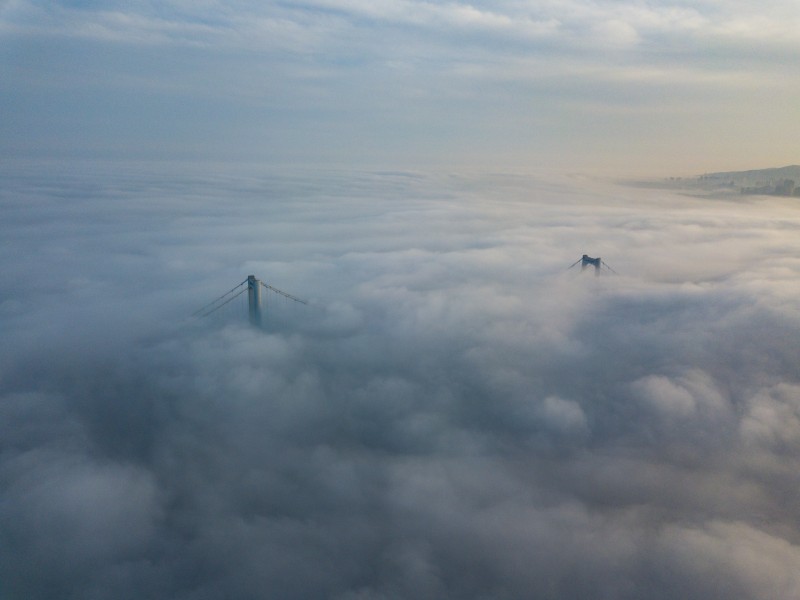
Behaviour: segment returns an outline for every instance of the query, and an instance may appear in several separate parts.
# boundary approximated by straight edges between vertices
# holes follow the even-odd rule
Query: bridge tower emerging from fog
[[[260,326],[262,321],[261,317],[262,307],[262,296],[261,292],[262,282],[253,275],[249,275],[247,279],[248,293],[248,310],[250,323],[255,326]]]
[[[601,272],[601,268],[604,267],[610,271],[616,273],[608,264],[599,257],[595,258],[591,257],[584,253],[581,258],[570,266],[568,270],[580,263],[582,272],[588,268],[593,266],[595,275],[599,276]]]
[[[588,267],[593,266],[595,271],[595,274],[597,277],[600,273],[602,263],[602,259],[600,257],[594,258],[587,256],[589,255],[584,254],[581,259],[581,271],[585,271]]]
[[[252,325],[260,327],[262,323],[263,303],[268,291],[301,304],[307,304],[307,302],[263,282],[251,274],[246,279],[224,294],[193,313],[194,317],[206,317],[232,302],[247,291],[248,297],[248,310],[249,320]]]

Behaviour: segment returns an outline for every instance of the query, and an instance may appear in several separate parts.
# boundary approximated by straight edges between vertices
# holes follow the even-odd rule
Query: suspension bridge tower
[[[300,304],[307,304],[307,302],[261,281],[253,275],[249,275],[246,279],[225,293],[194,312],[191,316],[203,318],[207,317],[229,304],[234,300],[247,292],[248,296],[248,306],[249,320],[252,325],[258,327],[262,326],[262,317],[265,301],[270,292],[281,296]]]
[[[594,258],[587,256],[589,255],[584,254],[581,259],[581,271],[585,271],[588,267],[593,266],[596,277],[600,275],[602,260],[600,257]]]
[[[606,262],[599,257],[595,258],[591,257],[584,253],[581,258],[568,267],[567,271],[580,263],[582,272],[588,268],[593,267],[595,275],[598,276],[601,274],[601,268],[605,268],[611,272],[616,274],[616,271],[609,266]]]
[[[249,275],[247,279],[248,291],[248,296],[249,318],[251,324],[255,326],[260,326],[262,321],[262,306],[261,281],[257,279],[254,275]]]

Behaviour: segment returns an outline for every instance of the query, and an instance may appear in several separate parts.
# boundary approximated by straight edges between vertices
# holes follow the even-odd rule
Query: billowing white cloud
[[[9,598],[131,598],[154,597],[299,598],[467,597],[788,598],[798,590],[796,476],[800,447],[797,286],[800,213],[788,198],[703,199],[563,177],[396,172],[299,171],[165,165],[16,163],[2,171],[3,237],[15,251],[0,268],[0,304],[5,342],[0,350],[0,580]],[[304,306],[270,294],[263,331],[248,327],[242,297],[202,321],[187,316],[252,273],[310,302]],[[565,268],[583,253],[602,256],[619,274],[602,277]]]

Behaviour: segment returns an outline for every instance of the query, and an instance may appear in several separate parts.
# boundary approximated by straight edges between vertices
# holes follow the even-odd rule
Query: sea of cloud
[[[343,600],[404,598],[785,599],[800,596],[800,301],[800,206],[790,199],[758,197],[700,198],[571,176],[472,173],[281,171],[255,168],[18,163],[3,165],[0,292],[0,596],[13,600],[332,598]],[[310,302],[305,306],[269,294],[264,329],[249,327],[241,297],[204,320],[189,315],[251,274]],[[599,278],[567,267],[584,253],[603,257],[614,270]]]

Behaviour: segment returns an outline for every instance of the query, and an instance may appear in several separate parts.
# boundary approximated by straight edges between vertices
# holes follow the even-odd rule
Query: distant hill
[[[766,194],[788,196],[796,195],[800,197],[800,166],[794,165],[778,168],[742,171],[712,173],[703,175],[697,178],[702,187],[724,187],[736,189],[741,193],[748,194]]]
[[[800,197],[800,166],[794,165],[784,167],[753,170],[709,173],[695,177],[671,177],[656,181],[649,181],[629,182],[630,184],[641,187],[652,187],[687,190],[693,190],[706,193],[741,194],[754,194],[788,196],[795,196]]]

